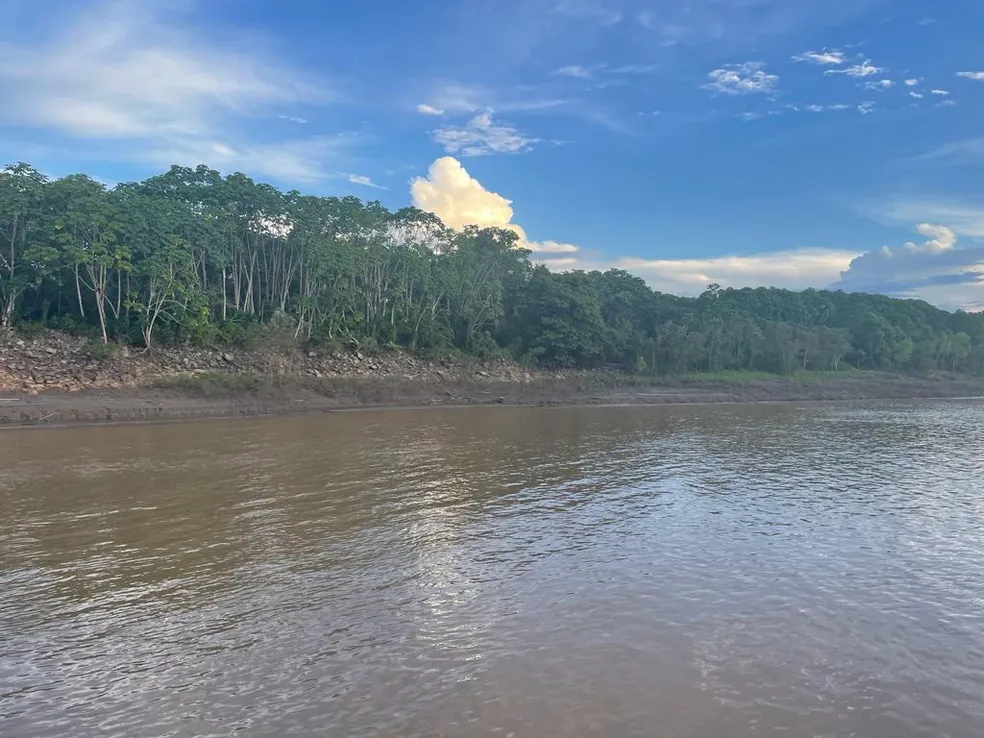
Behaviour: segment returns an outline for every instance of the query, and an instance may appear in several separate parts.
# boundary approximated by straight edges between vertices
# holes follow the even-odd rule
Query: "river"
[[[902,738],[980,738],[984,729],[984,404],[975,400],[884,404],[602,408],[499,408],[339,413],[294,418],[173,425],[14,430],[0,434],[0,731],[3,738],[199,736],[406,736],[743,738],[747,736]]]

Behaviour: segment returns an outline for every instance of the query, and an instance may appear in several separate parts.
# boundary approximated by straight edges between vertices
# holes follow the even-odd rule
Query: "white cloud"
[[[930,298],[936,303],[944,306],[979,309],[984,303],[984,246],[957,248],[958,236],[951,227],[923,222],[915,229],[926,239],[921,243],[909,242],[898,248],[881,247],[857,257],[844,272],[836,286],[844,289],[870,291],[907,297]]]
[[[884,79],[880,80],[872,81],[864,83],[863,87],[870,90],[881,91],[889,89],[893,87],[895,83],[889,79]]]
[[[529,96],[531,90],[523,89],[516,91],[503,92],[476,85],[444,84],[437,87],[424,97],[428,100],[427,107],[441,110],[447,113],[475,113],[491,110],[498,112],[529,112],[549,110],[565,105],[565,100],[551,97]]]
[[[645,259],[630,257],[607,259],[593,259],[584,255],[575,245],[550,241],[530,242],[521,227],[512,222],[513,210],[511,201],[499,194],[488,190],[468,173],[459,161],[451,157],[443,157],[432,163],[427,176],[414,179],[410,185],[414,206],[436,214],[448,227],[459,228],[468,225],[505,228],[516,232],[525,246],[533,250],[539,260],[552,270],[620,268],[636,273],[656,289],[681,294],[699,294],[713,281],[726,286],[776,286],[798,289],[827,286],[837,278],[860,252],[828,249],[802,249],[747,256],[728,256],[699,259]]]
[[[949,99],[939,101],[941,102],[937,103],[937,107],[941,107],[954,106],[957,104],[956,101]]]
[[[589,79],[593,77],[593,72],[589,69],[585,67],[577,65],[569,65],[558,68],[554,73],[557,75],[583,79]]]
[[[875,102],[867,101],[863,102],[857,106],[857,110],[863,115],[867,115],[873,113],[875,110]]]
[[[932,95],[939,96],[948,96],[950,95],[949,91],[944,90],[940,89],[931,89],[930,92]]]
[[[956,77],[964,78],[976,81],[984,81],[984,72],[980,71],[974,72],[966,71],[964,72],[958,72]]]
[[[0,94],[3,98],[0,122],[46,129],[71,138],[111,144],[114,157],[186,164],[206,163],[247,167],[256,174],[307,179],[324,174],[321,161],[305,161],[309,156],[332,154],[338,147],[322,138],[281,141],[254,141],[244,135],[239,124],[248,117],[267,116],[301,124],[305,119],[276,113],[278,106],[322,105],[332,101],[334,95],[312,76],[283,64],[262,50],[262,43],[242,49],[193,29],[187,3],[166,9],[162,3],[103,2],[59,21],[59,32],[50,37],[31,37],[30,42],[0,42]]]
[[[470,156],[479,156],[497,153],[512,154],[524,152],[530,150],[534,144],[539,143],[540,139],[528,136],[512,127],[495,123],[491,112],[485,112],[477,115],[463,126],[445,125],[433,132],[434,140],[445,148],[448,153]]]
[[[727,256],[690,259],[647,259],[627,257],[616,260],[611,266],[629,271],[643,278],[652,286],[661,291],[689,295],[699,294],[711,283],[734,287],[774,286],[791,289],[826,286],[833,282],[858,254],[854,251],[815,248],[782,251],[744,256]]]
[[[642,278],[654,289],[675,294],[698,295],[712,282],[733,288],[771,286],[796,290],[834,286],[865,289],[933,299],[937,303],[944,302],[945,292],[933,293],[944,280],[964,280],[960,288],[971,289],[972,270],[953,271],[950,267],[966,260],[971,251],[956,248],[957,236],[950,228],[925,224],[918,228],[926,240],[920,245],[910,244],[895,251],[887,267],[876,267],[883,259],[878,251],[874,257],[857,250],[818,248],[792,249],[768,253],[699,258],[661,259],[591,256],[573,245],[553,241],[529,242],[522,228],[513,222],[512,202],[501,195],[487,189],[467,172],[460,162],[450,156],[433,161],[427,176],[414,179],[410,185],[414,206],[436,214],[449,227],[460,228],[469,225],[510,229],[518,234],[523,245],[534,250],[536,259],[554,271],[623,269]],[[975,301],[950,294],[948,299],[956,306],[971,305]],[[917,258],[932,266],[928,278],[917,267]],[[984,233],[984,208],[977,212],[980,230]],[[869,276],[886,277],[877,283],[866,281]],[[980,290],[979,304],[984,304],[984,288]],[[906,270],[899,267],[904,261]]]
[[[916,86],[919,84],[919,80],[915,78],[910,78],[905,80],[905,85],[911,87]]]
[[[832,104],[828,105],[816,104],[806,105],[805,109],[810,112],[818,113],[828,111],[840,111],[849,109],[851,106],[844,104]]]
[[[425,115],[436,116],[444,115],[445,111],[444,109],[425,104],[418,104],[417,109],[418,113]]]
[[[282,120],[293,123],[302,125],[308,123],[308,120],[300,117],[283,115],[279,115],[278,118]]]
[[[925,96],[921,93],[915,92],[910,91],[912,92],[909,92],[909,96],[916,99],[921,99]]]
[[[860,210],[865,214],[877,220],[895,224],[910,224],[914,222],[928,222],[943,223],[958,236],[979,239],[984,237],[984,202],[949,201],[932,198],[907,197],[869,203]],[[981,140],[978,155],[984,156],[984,140]]]
[[[845,75],[856,78],[863,78],[884,73],[887,69],[875,66],[868,59],[861,63],[841,70],[829,69],[824,72],[825,75],[845,74]]]
[[[452,157],[443,157],[434,161],[429,168],[427,177],[417,177],[411,181],[411,195],[414,206],[437,215],[447,226],[458,229],[468,225],[483,227],[496,227],[511,230],[519,235],[521,245],[534,251],[549,254],[578,252],[577,246],[549,240],[540,242],[529,241],[524,230],[518,224],[512,223],[513,213],[511,201],[497,193],[488,190],[477,180],[473,178],[459,161]]]
[[[834,50],[810,51],[799,54],[792,57],[793,60],[799,62],[808,62],[821,65],[839,65],[843,64],[845,60],[843,51],[835,49]]]
[[[933,162],[943,164],[968,165],[977,165],[984,161],[984,138],[972,138],[945,144],[913,158],[915,162]],[[944,99],[941,104],[953,102]]]
[[[344,137],[321,137],[296,141],[268,143],[235,143],[219,139],[187,138],[162,141],[133,156],[163,168],[178,163],[190,165],[204,164],[221,171],[242,171],[286,182],[312,182],[326,178],[329,174],[322,162],[335,158],[350,142]]]
[[[702,293],[709,284],[716,283],[726,287],[749,287],[772,286],[795,290],[810,288],[824,288],[830,286],[861,252],[855,251],[819,248],[803,248],[741,256],[731,255],[716,257],[673,259],[647,259],[635,257],[625,257],[610,259],[592,259],[574,255],[542,259],[543,263],[553,271],[622,269],[643,278],[652,288],[665,293],[693,296]]]
[[[780,78],[776,75],[765,73],[763,62],[746,62],[744,63],[727,65],[709,72],[707,76],[710,81],[703,86],[703,88],[730,95],[736,95],[772,92],[778,84]]]
[[[346,176],[347,181],[353,184],[384,190],[389,189],[385,187],[375,183],[368,175],[348,174]]]

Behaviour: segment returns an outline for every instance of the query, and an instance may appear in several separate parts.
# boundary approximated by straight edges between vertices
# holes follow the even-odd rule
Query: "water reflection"
[[[736,406],[697,408],[496,409],[350,414],[250,422],[9,432],[0,448],[0,501],[6,520],[0,534],[0,734],[5,736],[310,735],[381,736],[651,736],[752,736],[776,732],[808,736],[976,736],[984,722],[984,605],[981,476],[982,406],[972,401],[845,406]]]

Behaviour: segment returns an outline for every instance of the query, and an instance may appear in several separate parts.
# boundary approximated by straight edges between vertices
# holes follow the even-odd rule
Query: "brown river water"
[[[540,409],[497,408],[344,413],[282,419],[173,425],[7,431],[0,438],[0,737],[284,736],[667,737],[740,738],[754,736],[898,738],[984,736],[984,404],[975,400],[892,404]]]

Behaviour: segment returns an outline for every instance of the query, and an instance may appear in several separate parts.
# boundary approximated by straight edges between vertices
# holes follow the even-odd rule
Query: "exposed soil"
[[[808,382],[778,377],[745,381],[721,380],[661,380],[648,382],[615,373],[532,373],[507,362],[429,361],[398,352],[373,357],[354,351],[275,354],[214,352],[191,349],[169,349],[150,353],[126,352],[107,358],[85,340],[54,333],[29,340],[12,334],[0,334],[0,426],[122,422],[158,422],[210,418],[309,413],[355,408],[475,405],[580,405],[621,404],[644,405],[698,403],[932,398],[984,396],[984,380],[960,376],[913,377],[881,374],[838,376]]]

